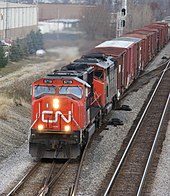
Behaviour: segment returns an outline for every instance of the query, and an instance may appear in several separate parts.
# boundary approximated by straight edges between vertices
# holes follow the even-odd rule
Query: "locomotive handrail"
[[[30,127],[29,130],[31,130],[31,129],[34,125],[38,119],[37,117]]]
[[[36,119],[35,120],[30,127],[29,130],[31,130],[31,129],[37,121],[39,119],[40,115],[40,102],[39,105],[38,111],[39,109],[39,111],[36,115]]]
[[[101,94],[98,95],[95,90],[94,95],[95,93],[97,97],[95,99],[95,95],[94,97],[94,101],[90,104],[93,105],[96,101],[98,105],[101,109],[101,107],[99,103],[98,100],[101,96]]]

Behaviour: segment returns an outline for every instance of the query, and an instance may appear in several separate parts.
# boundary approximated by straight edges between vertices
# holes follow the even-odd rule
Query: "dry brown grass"
[[[40,58],[42,57],[32,56],[31,56],[26,59],[22,60],[18,62],[9,62],[5,67],[0,69],[0,74],[1,76],[5,76],[6,75],[14,72],[22,68],[23,67],[25,67],[25,65],[32,64],[36,64],[49,61],[50,57],[49,55],[45,55],[47,56]]]
[[[9,113],[8,112],[11,106],[12,108],[13,104],[13,100],[8,98],[8,97],[4,95],[0,97],[0,119],[7,120],[8,115]]]
[[[58,69],[63,66],[75,59],[79,53],[78,49],[75,47],[69,48],[65,47],[65,48],[54,49],[54,52],[49,52],[46,54],[48,55],[43,58],[35,57],[31,57],[28,59],[15,63],[11,64],[0,70],[0,75],[4,76],[0,79],[0,93],[4,93],[6,95],[11,99],[12,99],[15,105],[24,105],[25,102],[30,104],[31,102],[31,97],[30,93],[31,89],[31,84],[38,79],[44,76],[48,73],[55,69]],[[58,59],[59,55],[61,57]]]
[[[15,105],[23,105],[24,102],[30,103],[31,101],[31,93],[30,95],[31,90],[31,86],[32,82],[37,80],[38,78],[42,77],[42,74],[36,74],[38,75],[31,76],[22,80],[16,79],[15,80],[11,85],[7,87],[5,92],[10,98],[11,96]]]

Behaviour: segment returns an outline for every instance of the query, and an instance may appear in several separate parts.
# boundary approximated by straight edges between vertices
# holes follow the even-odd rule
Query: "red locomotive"
[[[98,128],[101,124],[103,116],[109,113],[116,101],[120,99],[126,89],[128,89],[131,84],[149,62],[157,53],[160,49],[164,47],[168,41],[168,25],[160,22],[149,25],[145,27],[126,34],[121,37],[102,43],[87,53],[79,59],[68,65],[63,67],[61,70],[57,70],[43,78],[40,79],[32,84],[32,119],[31,132],[29,138],[29,149],[30,153],[33,157],[46,158],[75,158],[80,156],[82,150],[87,141],[92,136],[97,126]]]

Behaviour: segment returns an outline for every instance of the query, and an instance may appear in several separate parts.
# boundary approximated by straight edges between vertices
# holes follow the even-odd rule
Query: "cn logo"
[[[62,116],[60,117],[67,123],[71,122],[71,111],[68,111],[68,118],[67,118],[63,115],[61,111],[56,111],[55,114],[55,119],[51,120],[45,119],[45,115],[52,114],[53,114],[53,111],[43,111],[42,114],[42,121],[46,123],[54,123],[58,121],[58,116]]]

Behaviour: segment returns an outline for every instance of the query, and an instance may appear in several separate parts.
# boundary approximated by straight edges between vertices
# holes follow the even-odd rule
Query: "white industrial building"
[[[6,39],[13,40],[17,38],[21,38],[26,36],[31,30],[37,30],[38,20],[38,9],[37,5],[21,4],[12,3],[6,2],[0,2],[0,40],[4,40]]]

